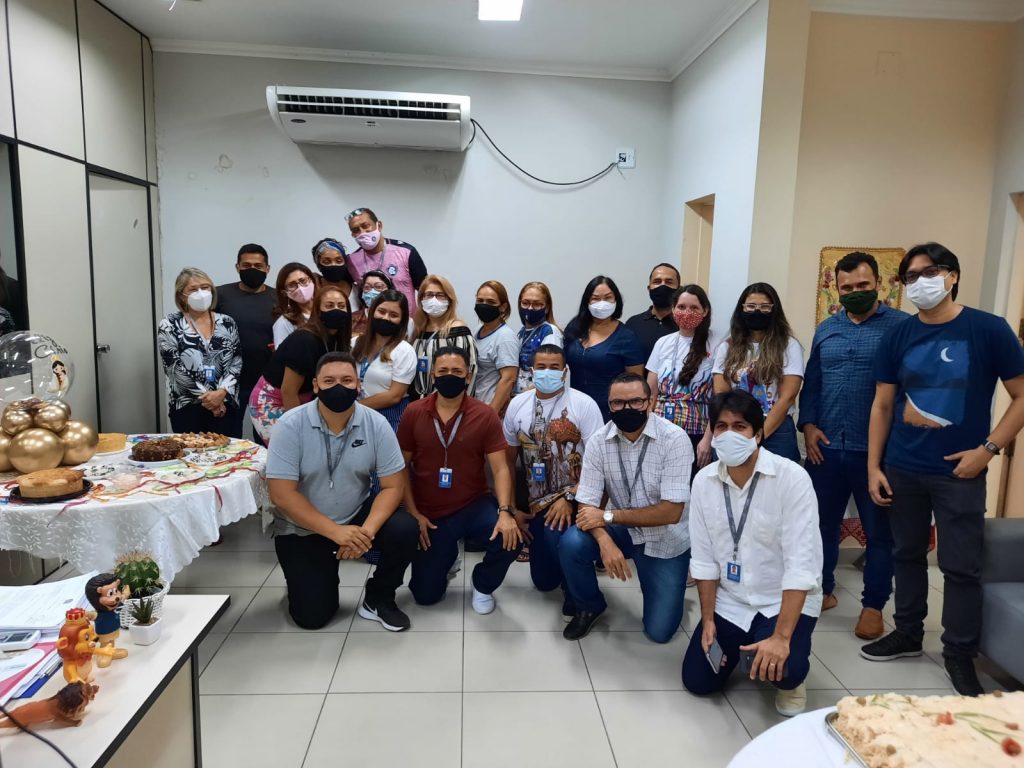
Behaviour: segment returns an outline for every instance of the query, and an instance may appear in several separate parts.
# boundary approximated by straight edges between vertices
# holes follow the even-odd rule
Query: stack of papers
[[[6,704],[10,699],[31,694],[62,664],[56,649],[56,640],[68,609],[79,607],[91,610],[84,592],[85,584],[95,573],[57,582],[18,587],[0,587],[0,631],[27,630],[40,630],[41,637],[34,647],[23,651],[0,653],[0,705]]]

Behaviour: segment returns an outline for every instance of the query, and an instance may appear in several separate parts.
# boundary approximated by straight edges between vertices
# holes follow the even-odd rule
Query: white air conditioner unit
[[[465,150],[471,138],[470,97],[454,95],[296,87],[278,85],[266,87],[266,96],[271,118],[293,142],[460,151]]]

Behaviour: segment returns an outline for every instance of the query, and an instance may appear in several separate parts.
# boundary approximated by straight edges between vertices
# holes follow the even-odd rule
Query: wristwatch
[[[568,489],[564,494],[564,499],[571,503],[576,501],[576,497],[575,493]]]
[[[503,505],[498,507],[499,514],[502,512],[506,512],[509,514],[514,516],[515,512],[514,507],[507,505]]]
[[[611,525],[614,521],[614,512],[610,510],[606,510],[603,514],[603,519],[606,525]]]
[[[1001,452],[1001,448],[997,445],[991,441],[986,440],[983,444],[983,447],[988,451],[994,455],[999,455]]]

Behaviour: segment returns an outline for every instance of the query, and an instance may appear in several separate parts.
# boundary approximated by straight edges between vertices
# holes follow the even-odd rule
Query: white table
[[[825,724],[825,716],[836,708],[829,707],[799,715],[771,728],[747,744],[731,761],[728,768],[853,768],[856,764],[839,743],[829,732]]]
[[[197,654],[199,645],[230,603],[227,595],[180,596],[170,594],[164,601],[163,634],[153,646],[133,646],[129,632],[122,631],[118,646],[128,649],[129,656],[104,669],[94,668],[94,678],[99,690],[80,727],[35,726],[39,733],[59,746],[80,768],[128,768],[198,768],[202,765]],[[0,729],[0,764],[14,768],[66,768],[66,763],[47,745],[15,729]],[[32,699],[44,699],[55,694],[65,683],[60,669]],[[9,702],[8,709],[16,709],[23,699]]]
[[[198,555],[201,549],[220,538],[220,528],[264,509],[269,504],[265,480],[266,450],[250,443],[235,441],[225,452],[226,464],[202,467],[209,476],[199,481],[175,485],[157,481],[158,474],[174,467],[131,471],[143,473],[145,484],[129,493],[116,493],[108,481],[97,481],[106,487],[92,491],[86,499],[67,503],[33,505],[13,502],[0,505],[0,549],[25,551],[40,558],[55,557],[65,559],[79,572],[111,570],[117,557],[132,550],[151,552],[167,582]],[[97,456],[87,464],[121,464],[129,458],[128,450],[114,456]],[[17,473],[5,473],[0,478],[11,489]]]

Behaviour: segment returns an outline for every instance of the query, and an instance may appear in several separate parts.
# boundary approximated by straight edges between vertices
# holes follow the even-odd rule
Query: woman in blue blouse
[[[618,375],[627,372],[643,375],[646,359],[639,340],[634,333],[619,321],[623,310],[621,293],[612,278],[600,275],[590,281],[582,296],[578,313],[565,330],[565,348],[571,387],[585,393],[597,402],[605,421],[609,420],[608,392],[611,381]]]

